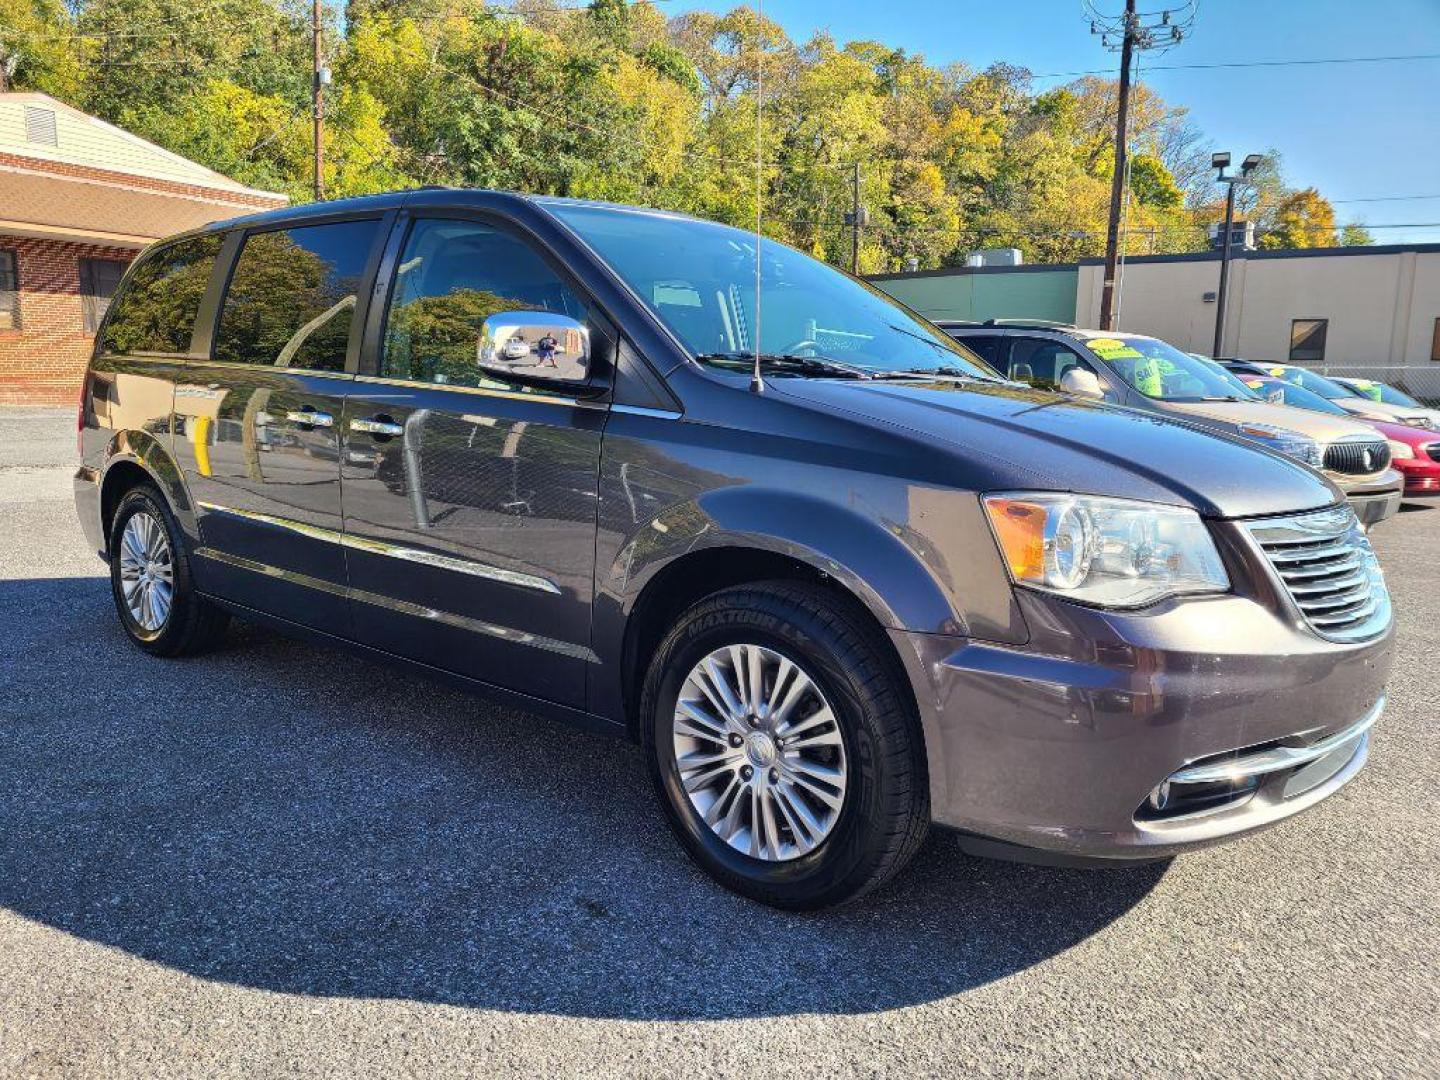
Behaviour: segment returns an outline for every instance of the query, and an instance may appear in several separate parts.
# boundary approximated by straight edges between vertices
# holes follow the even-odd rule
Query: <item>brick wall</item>
[[[131,261],[138,252],[133,249],[0,235],[0,247],[15,251],[20,295],[20,330],[0,330],[0,404],[71,405],[78,400],[79,387],[93,344],[93,336],[85,332],[80,287],[80,258],[92,258]]]

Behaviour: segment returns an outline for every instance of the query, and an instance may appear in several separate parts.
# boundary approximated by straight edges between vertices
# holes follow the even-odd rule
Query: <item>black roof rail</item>
[[[1007,318],[1003,319],[988,319],[981,325],[1000,328],[1071,330],[1077,329],[1076,324],[1046,319]]]
[[[1075,325],[1054,320],[1013,318],[1007,319],[994,318],[981,321],[977,320],[943,319],[933,319],[936,325],[946,328],[987,328],[1010,329],[1043,329],[1063,331],[1078,329]]]

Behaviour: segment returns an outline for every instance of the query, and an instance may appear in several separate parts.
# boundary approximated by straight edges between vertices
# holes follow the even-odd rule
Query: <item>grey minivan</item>
[[[768,904],[809,909],[852,899],[886,881],[914,854],[931,822],[958,830],[973,852],[1096,864],[1162,857],[1271,824],[1330,795],[1362,769],[1391,661],[1391,608],[1380,567],[1353,512],[1324,476],[1269,450],[1150,416],[1018,385],[882,293],[785,246],[672,213],[495,192],[428,190],[305,206],[220,224],[154,245],[127,272],[100,332],[80,404],[77,509],[90,543],[108,561],[119,620],[134,644],[155,655],[193,654],[217,643],[233,615],[402,664],[528,709],[637,740],[678,840],[721,883]]]

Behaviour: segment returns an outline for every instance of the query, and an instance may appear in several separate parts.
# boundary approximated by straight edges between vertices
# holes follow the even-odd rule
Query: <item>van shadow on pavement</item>
[[[404,999],[532,1013],[638,1018],[715,1018],[872,1011],[934,1000],[1016,972],[1067,949],[1123,915],[1161,880],[1163,864],[1108,872],[1041,869],[973,860],[937,831],[907,873],[880,895],[838,912],[802,916],[775,912],[725,893],[689,863],[663,824],[635,747],[493,706],[410,675],[240,625],[221,652],[193,661],[161,661],[144,656],[123,640],[102,578],[0,581],[0,617],[7,628],[0,671],[0,903],[27,918],[197,976],[287,993]]]

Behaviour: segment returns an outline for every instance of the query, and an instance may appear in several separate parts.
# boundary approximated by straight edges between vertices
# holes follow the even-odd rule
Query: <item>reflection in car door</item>
[[[207,360],[193,362],[175,391],[176,455],[195,503],[202,543],[197,571],[206,592],[340,637],[350,634],[341,514],[338,429],[361,337],[355,310],[379,259],[383,218],[372,216],[249,232],[231,270]]]
[[[341,444],[347,557],[356,637],[367,644],[462,675],[571,706],[583,706],[590,649],[598,461],[606,408],[604,395],[588,385],[578,392],[499,382],[477,368],[477,348],[484,319],[499,311],[526,309],[562,313],[593,324],[580,297],[542,257],[517,235],[484,221],[421,217],[409,222],[389,264],[389,309],[372,319],[366,362],[374,365],[357,379],[347,402]]]

